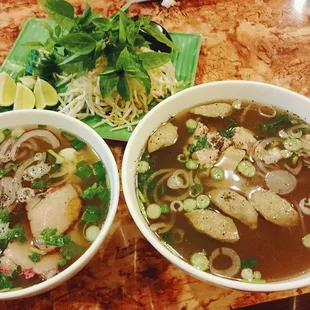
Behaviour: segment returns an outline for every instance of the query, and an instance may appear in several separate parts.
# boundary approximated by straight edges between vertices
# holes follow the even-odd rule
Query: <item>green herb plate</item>
[[[198,62],[201,42],[201,37],[199,34],[189,33],[171,32],[170,34],[175,44],[176,44],[180,52],[173,52],[172,61],[175,67],[177,79],[184,81],[185,87],[193,86]],[[40,19],[30,18],[26,22],[6,59],[0,68],[0,72],[4,71],[11,75],[15,80],[18,76],[18,73],[24,69],[27,62],[29,53],[30,51],[23,46],[23,44],[32,41],[37,41],[44,42],[48,37],[48,32],[40,23]],[[131,133],[126,129],[111,131],[112,127],[104,123],[95,129],[103,138],[122,141],[128,141],[130,137]],[[92,126],[100,121],[101,117],[91,117],[84,122],[91,126]]]

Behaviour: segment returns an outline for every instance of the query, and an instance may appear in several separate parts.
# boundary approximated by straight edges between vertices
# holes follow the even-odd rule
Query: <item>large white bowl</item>
[[[57,127],[61,129],[69,132],[83,139],[97,154],[103,162],[106,168],[110,180],[111,190],[111,197],[109,209],[107,217],[97,238],[80,258],[67,268],[55,276],[43,282],[21,290],[9,292],[0,293],[0,300],[22,298],[33,296],[48,291],[66,281],[77,273],[89,262],[99,249],[101,245],[106,237],[114,219],[118,204],[119,196],[119,178],[117,166],[114,158],[108,146],[98,134],[88,126],[81,122],[73,118],[56,112],[36,110],[26,110],[22,111],[5,112],[0,114],[0,129],[11,128],[17,126],[40,124]]]
[[[135,222],[143,234],[152,245],[167,259],[193,276],[203,281],[209,282],[216,285],[240,290],[253,291],[278,291],[291,289],[301,287],[310,284],[310,272],[296,277],[281,281],[262,284],[250,284],[223,278],[204,272],[200,271],[176,256],[167,249],[150,229],[139,210],[135,190],[135,185],[136,163],[147,140],[150,135],[159,125],[170,117],[199,104],[205,103],[209,101],[222,99],[232,99],[253,100],[265,104],[274,105],[297,114],[310,122],[310,100],[305,97],[286,89],[275,86],[262,83],[245,81],[223,81],[204,84],[190,88],[166,99],[147,114],[135,129],[126,148],[123,160],[122,173],[122,181],[125,198],[130,212]]]

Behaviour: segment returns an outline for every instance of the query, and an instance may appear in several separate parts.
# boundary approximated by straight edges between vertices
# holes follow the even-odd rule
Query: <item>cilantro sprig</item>
[[[196,144],[190,144],[187,146],[187,150],[191,153],[194,153],[200,150],[205,149],[209,149],[211,148],[211,144],[208,142],[206,137],[204,136],[197,136],[193,137],[196,139]]]

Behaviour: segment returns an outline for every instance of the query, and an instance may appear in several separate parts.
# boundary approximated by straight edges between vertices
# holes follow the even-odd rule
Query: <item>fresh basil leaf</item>
[[[117,74],[112,72],[112,73],[105,75],[100,75],[100,87],[101,93],[103,97],[109,97],[113,92],[116,88],[118,84],[119,80],[119,77],[116,75]]]
[[[48,14],[51,19],[64,28],[70,31],[75,25],[74,16],[74,10],[73,6],[69,3],[65,1],[61,0],[39,0],[38,2],[42,7]]]
[[[71,56],[67,58],[58,65],[61,66],[69,63],[75,61],[73,60],[77,60],[82,54],[78,52],[75,53],[71,55]]]
[[[52,28],[47,22],[40,20],[38,20],[38,23],[44,28],[48,31],[50,37],[53,37],[54,33],[53,29]]]
[[[37,41],[32,41],[34,42],[28,42],[23,44],[23,47],[30,49],[38,49],[43,47],[44,46],[41,42]]]
[[[136,22],[130,21],[126,29],[127,35],[127,40],[130,45],[135,46],[135,44],[137,37],[139,33],[140,28],[139,24],[135,23]]]
[[[97,12],[93,13],[92,14],[91,7],[90,8],[89,4],[86,4],[84,11],[83,11],[82,15],[79,20],[79,24],[82,26],[87,26],[91,23],[94,18],[98,17],[99,14]]]
[[[48,38],[44,45],[44,48],[49,51],[52,51],[56,43],[54,40],[55,39],[49,38]]]
[[[128,50],[126,46],[121,52],[116,62],[116,68],[122,70],[126,71],[129,70],[139,70],[141,66],[140,65],[140,64],[136,62],[134,58],[136,56],[128,52]]]
[[[128,81],[126,77],[124,76],[122,77],[120,77],[118,82],[117,87],[118,92],[123,99],[127,101],[129,101],[131,98],[131,93]]]
[[[54,30],[55,36],[58,37],[60,36],[62,31],[60,26],[58,25],[57,25]]]
[[[120,15],[119,22],[119,39],[120,43],[125,43],[127,38],[126,33],[126,28],[128,20],[127,14],[122,11],[119,11],[119,17]]]
[[[144,68],[147,69],[152,69],[157,68],[165,64],[171,60],[171,55],[168,53],[150,52],[146,52],[138,55],[139,58],[142,62]]]
[[[139,18],[140,24],[142,26],[146,26],[150,25],[151,21],[151,18],[147,16],[144,16]]]
[[[106,43],[102,41],[101,42],[97,42],[95,52],[95,59],[97,59],[101,56],[102,56],[104,50],[106,46]]]
[[[177,46],[171,41],[161,32],[155,27],[150,24],[146,26],[144,26],[141,28],[147,32],[147,33],[153,37],[158,41],[165,44],[173,49],[178,50]]]
[[[144,72],[142,68],[139,69],[141,70],[127,70],[126,72],[126,76],[133,78],[139,81],[145,88],[147,95],[150,93],[151,87],[151,81],[149,76],[145,70]]]
[[[62,45],[68,50],[74,53],[79,53],[82,55],[88,54],[93,51],[96,47],[96,42],[92,37],[87,34],[83,33],[72,33],[74,34],[69,34],[65,36],[64,36],[57,41],[57,43]]]
[[[96,18],[92,20],[92,22],[95,26],[101,30],[106,31],[108,31],[110,28],[110,22],[108,18]]]

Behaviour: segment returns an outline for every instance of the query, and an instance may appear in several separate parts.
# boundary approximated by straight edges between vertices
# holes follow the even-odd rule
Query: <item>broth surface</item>
[[[170,245],[174,249],[188,262],[193,254],[203,252],[208,258],[215,249],[222,247],[227,247],[236,251],[242,261],[248,258],[256,258],[257,264],[252,270],[259,270],[264,280],[275,281],[298,275],[310,269],[309,249],[303,245],[302,239],[305,235],[310,233],[310,215],[305,215],[296,227],[282,227],[266,220],[262,215],[258,215],[258,225],[257,229],[252,229],[231,216],[239,232],[240,240],[234,243],[229,243],[216,240],[196,230],[185,215],[184,211],[176,212],[176,220],[171,230],[163,234],[157,231],[157,235]],[[211,130],[221,132],[227,127],[229,118],[239,125],[252,131],[259,141],[269,136],[278,136],[278,132],[291,126],[286,125],[278,128],[273,135],[269,135],[260,127],[260,123],[271,122],[275,118],[267,118],[261,115],[258,111],[260,104],[252,102],[243,102],[240,110],[234,109],[231,116],[223,118],[197,117],[188,111],[182,113],[171,119],[171,124],[178,128],[178,140],[171,146],[162,148],[149,154],[145,151],[141,159],[148,160],[152,173],[164,169],[186,169],[184,163],[177,161],[178,155],[183,153],[183,149],[188,143],[190,135],[186,126],[186,121],[190,119],[197,119]],[[244,189],[256,186],[267,189],[264,178],[256,174],[250,178],[240,178],[240,173],[235,171],[223,180],[214,180],[209,177],[201,178],[203,187],[203,195],[215,188],[230,188],[243,195]],[[295,209],[302,198],[309,198],[309,186],[310,170],[304,165],[296,177],[297,181],[297,186],[290,194],[280,196],[289,202]],[[214,266],[218,269],[224,269],[231,264],[229,259],[225,259],[221,256],[214,260]],[[171,190],[164,181],[161,189],[167,195],[177,196],[183,194],[184,190]],[[150,225],[160,222],[169,222],[171,211],[166,214],[162,214],[158,220],[148,219]],[[285,164],[292,166],[292,158],[278,160],[276,169],[285,169]],[[211,203],[208,209],[222,214],[226,214]],[[154,186],[147,192],[151,203],[155,203],[152,197]],[[144,188],[139,175],[138,182],[139,188],[142,194]],[[301,119],[297,119],[294,115],[287,114],[297,122],[304,123]],[[277,115],[284,115],[286,112],[276,108]],[[163,199],[160,203],[166,203],[169,207],[170,202]],[[240,272],[234,278],[241,279]],[[232,103],[232,101],[221,100],[220,102]],[[194,174],[199,173],[199,169],[193,170]],[[256,166],[256,173],[259,170],[256,163],[252,163]]]

